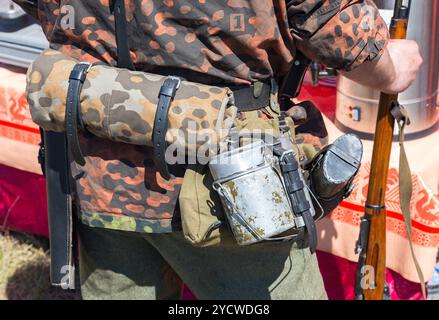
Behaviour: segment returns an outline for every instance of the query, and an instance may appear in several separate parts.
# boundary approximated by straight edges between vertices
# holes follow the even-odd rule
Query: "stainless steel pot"
[[[413,0],[408,33],[408,38],[414,40],[419,44],[424,63],[416,81],[409,89],[400,95],[400,103],[405,106],[411,119],[411,125],[405,130],[409,137],[417,137],[428,134],[435,128],[439,121],[439,80],[439,0]],[[366,138],[373,138],[378,106],[379,92],[356,83],[339,75],[337,92],[336,125],[345,132],[355,132]],[[395,0],[375,0],[383,15],[389,24]]]
[[[19,17],[24,15],[26,13],[21,9],[22,8],[13,2],[14,1],[9,0],[0,0],[0,19],[15,19]]]

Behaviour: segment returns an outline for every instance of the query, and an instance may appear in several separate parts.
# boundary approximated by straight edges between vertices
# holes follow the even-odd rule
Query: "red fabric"
[[[355,282],[355,275],[357,264],[346,259],[327,253],[318,250],[317,254],[319,265],[324,281],[326,291],[330,300],[355,300],[354,286]],[[403,278],[395,272],[387,269],[386,274],[386,278],[389,288],[390,295],[392,300],[421,300],[422,296],[420,284],[411,282]]]
[[[43,176],[0,165],[0,225],[13,230],[22,231],[44,236],[48,237],[48,227],[45,186],[45,179]]]
[[[313,101],[316,106],[331,120],[335,120],[336,100],[336,90],[334,87],[324,86],[319,86],[313,87],[315,86],[305,84],[302,89],[298,99],[302,101],[305,100],[309,100]]]

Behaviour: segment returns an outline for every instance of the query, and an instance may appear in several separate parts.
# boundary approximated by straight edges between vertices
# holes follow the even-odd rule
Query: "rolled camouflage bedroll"
[[[159,90],[166,77],[143,72],[130,71],[105,65],[94,65],[88,74],[82,90],[80,99],[82,120],[87,130],[99,137],[121,142],[139,145],[152,146],[152,135]],[[216,145],[225,139],[236,118],[236,108],[232,104],[233,98],[230,89],[182,81],[169,111],[168,131],[166,137],[167,142],[195,150],[202,145]],[[78,61],[55,50],[47,49],[31,65],[27,73],[27,97],[33,121],[47,131],[65,132],[65,119],[66,97],[70,72]],[[196,140],[193,139],[196,132]]]

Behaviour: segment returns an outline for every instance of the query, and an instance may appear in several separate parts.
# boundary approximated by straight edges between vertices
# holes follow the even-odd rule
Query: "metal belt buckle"
[[[179,77],[173,76],[168,76],[168,79],[172,80],[177,81],[176,90],[178,90],[180,86],[181,82],[181,79]]]
[[[181,79],[175,76],[168,76],[165,80],[160,89],[159,93],[159,97],[163,95],[163,96],[167,96],[171,98],[172,99],[174,98],[176,93],[179,88],[181,83]]]
[[[87,65],[88,67],[85,72],[88,73],[92,67],[93,65],[92,63],[86,62],[80,62],[77,64],[82,65]]]

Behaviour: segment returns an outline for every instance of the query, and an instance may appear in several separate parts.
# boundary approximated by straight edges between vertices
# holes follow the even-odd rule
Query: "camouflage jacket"
[[[388,38],[387,28],[372,0],[220,0],[216,1],[196,0],[125,0],[129,48],[136,70],[165,75],[179,72],[189,80],[209,84],[248,84],[257,80],[263,80],[284,75],[288,70],[297,48],[313,59],[335,68],[348,70],[380,56]],[[113,142],[83,133],[81,137],[81,146],[86,158],[86,166],[74,166],[73,172],[76,183],[82,221],[92,226],[143,232],[170,232],[179,226],[178,205],[178,195],[183,181],[184,167],[174,167],[172,180],[166,181],[154,169],[151,148]],[[114,67],[117,63],[114,18],[111,7],[113,0],[91,0],[85,1],[61,0],[38,0],[33,1],[14,0],[40,21],[45,34],[53,48],[78,59],[93,62],[103,62]]]

